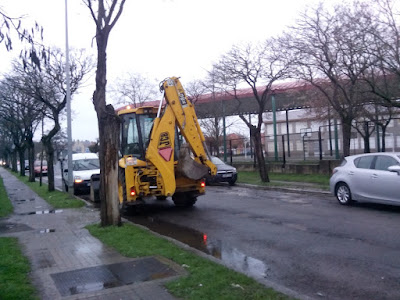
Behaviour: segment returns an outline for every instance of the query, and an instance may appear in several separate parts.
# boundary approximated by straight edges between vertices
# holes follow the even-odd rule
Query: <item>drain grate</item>
[[[167,265],[152,257],[127,262],[93,267],[60,273],[52,274],[51,275],[61,296],[68,296],[88,292],[92,292],[134,283],[153,280],[178,275],[178,273]]]

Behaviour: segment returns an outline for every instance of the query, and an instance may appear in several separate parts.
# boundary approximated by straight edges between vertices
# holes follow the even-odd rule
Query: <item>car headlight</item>
[[[84,180],[80,178],[82,177],[76,176],[74,178],[74,182],[77,183],[82,183],[83,181]]]

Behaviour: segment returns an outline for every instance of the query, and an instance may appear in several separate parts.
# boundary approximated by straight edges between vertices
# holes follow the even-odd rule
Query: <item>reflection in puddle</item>
[[[50,233],[55,232],[55,229],[43,229],[39,231],[41,234],[46,233]]]
[[[55,214],[63,212],[64,211],[60,209],[58,210],[49,210],[37,211],[25,213],[19,214],[22,215],[33,215],[50,214]]]
[[[220,259],[228,265],[234,269],[259,279],[265,278],[268,268],[266,264],[260,260],[249,256],[240,251],[236,248],[232,248],[223,243],[221,240],[210,240],[204,233],[204,241],[207,251],[206,253],[210,254],[215,257]]]
[[[31,214],[45,214],[60,213],[64,211],[62,210],[46,210],[42,211],[38,211],[30,213]]]
[[[199,250],[215,257],[223,261],[228,266],[240,272],[242,272],[258,279],[265,278],[268,268],[266,264],[260,260],[248,256],[237,249],[220,240],[213,239],[206,234],[186,227],[155,219],[136,215],[133,217],[126,217],[135,223],[145,226],[154,231],[163,235],[168,236]]]
[[[94,283],[89,283],[72,287],[70,289],[70,294],[73,295],[82,293],[98,291],[108,288],[116,287],[120,285],[116,282],[104,282],[106,283],[100,282],[92,282]]]

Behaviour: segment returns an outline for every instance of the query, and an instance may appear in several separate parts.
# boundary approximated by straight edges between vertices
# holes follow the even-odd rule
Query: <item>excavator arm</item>
[[[188,99],[178,78],[173,77],[167,79],[162,82],[161,88],[164,92],[164,97],[166,101],[166,106],[163,114],[161,117],[161,104],[156,118],[153,127],[149,145],[147,149],[146,159],[150,161],[159,171],[164,180],[164,195],[169,196],[173,194],[176,188],[174,162],[173,155],[174,151],[175,125],[177,125],[182,135],[186,141],[189,149],[183,147],[179,154],[177,170],[185,177],[196,180],[201,179],[210,172],[212,175],[216,175],[216,167],[210,160],[206,152],[205,139],[200,127],[193,105]],[[190,158],[189,148],[194,158]]]

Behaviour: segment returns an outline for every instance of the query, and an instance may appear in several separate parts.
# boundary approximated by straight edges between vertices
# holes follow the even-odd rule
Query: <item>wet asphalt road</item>
[[[130,213],[125,216],[162,234],[167,234],[192,246],[223,260],[228,265],[252,276],[263,282],[271,281],[306,296],[317,299],[400,299],[400,207],[370,204],[356,204],[349,207],[339,205],[333,196],[325,195],[254,189],[222,185],[218,186],[208,186],[206,195],[198,198],[196,205],[191,208],[176,208],[170,199],[164,201],[150,200],[144,209]]]
[[[161,222],[158,227],[171,227],[167,230],[178,230],[182,228],[190,228],[196,230],[183,233],[180,239],[195,244],[191,239],[203,239],[202,242],[212,255],[221,258],[230,265],[261,280],[269,280],[304,295],[317,299],[400,299],[400,207],[365,204],[359,204],[349,207],[340,206],[332,196],[327,195],[295,193],[224,186],[208,186],[206,196],[200,197],[193,208],[185,209],[174,207],[172,200],[160,201],[152,201],[144,212],[135,212],[132,218],[141,219],[167,221],[166,225]],[[169,223],[181,225],[175,229],[167,224]]]

